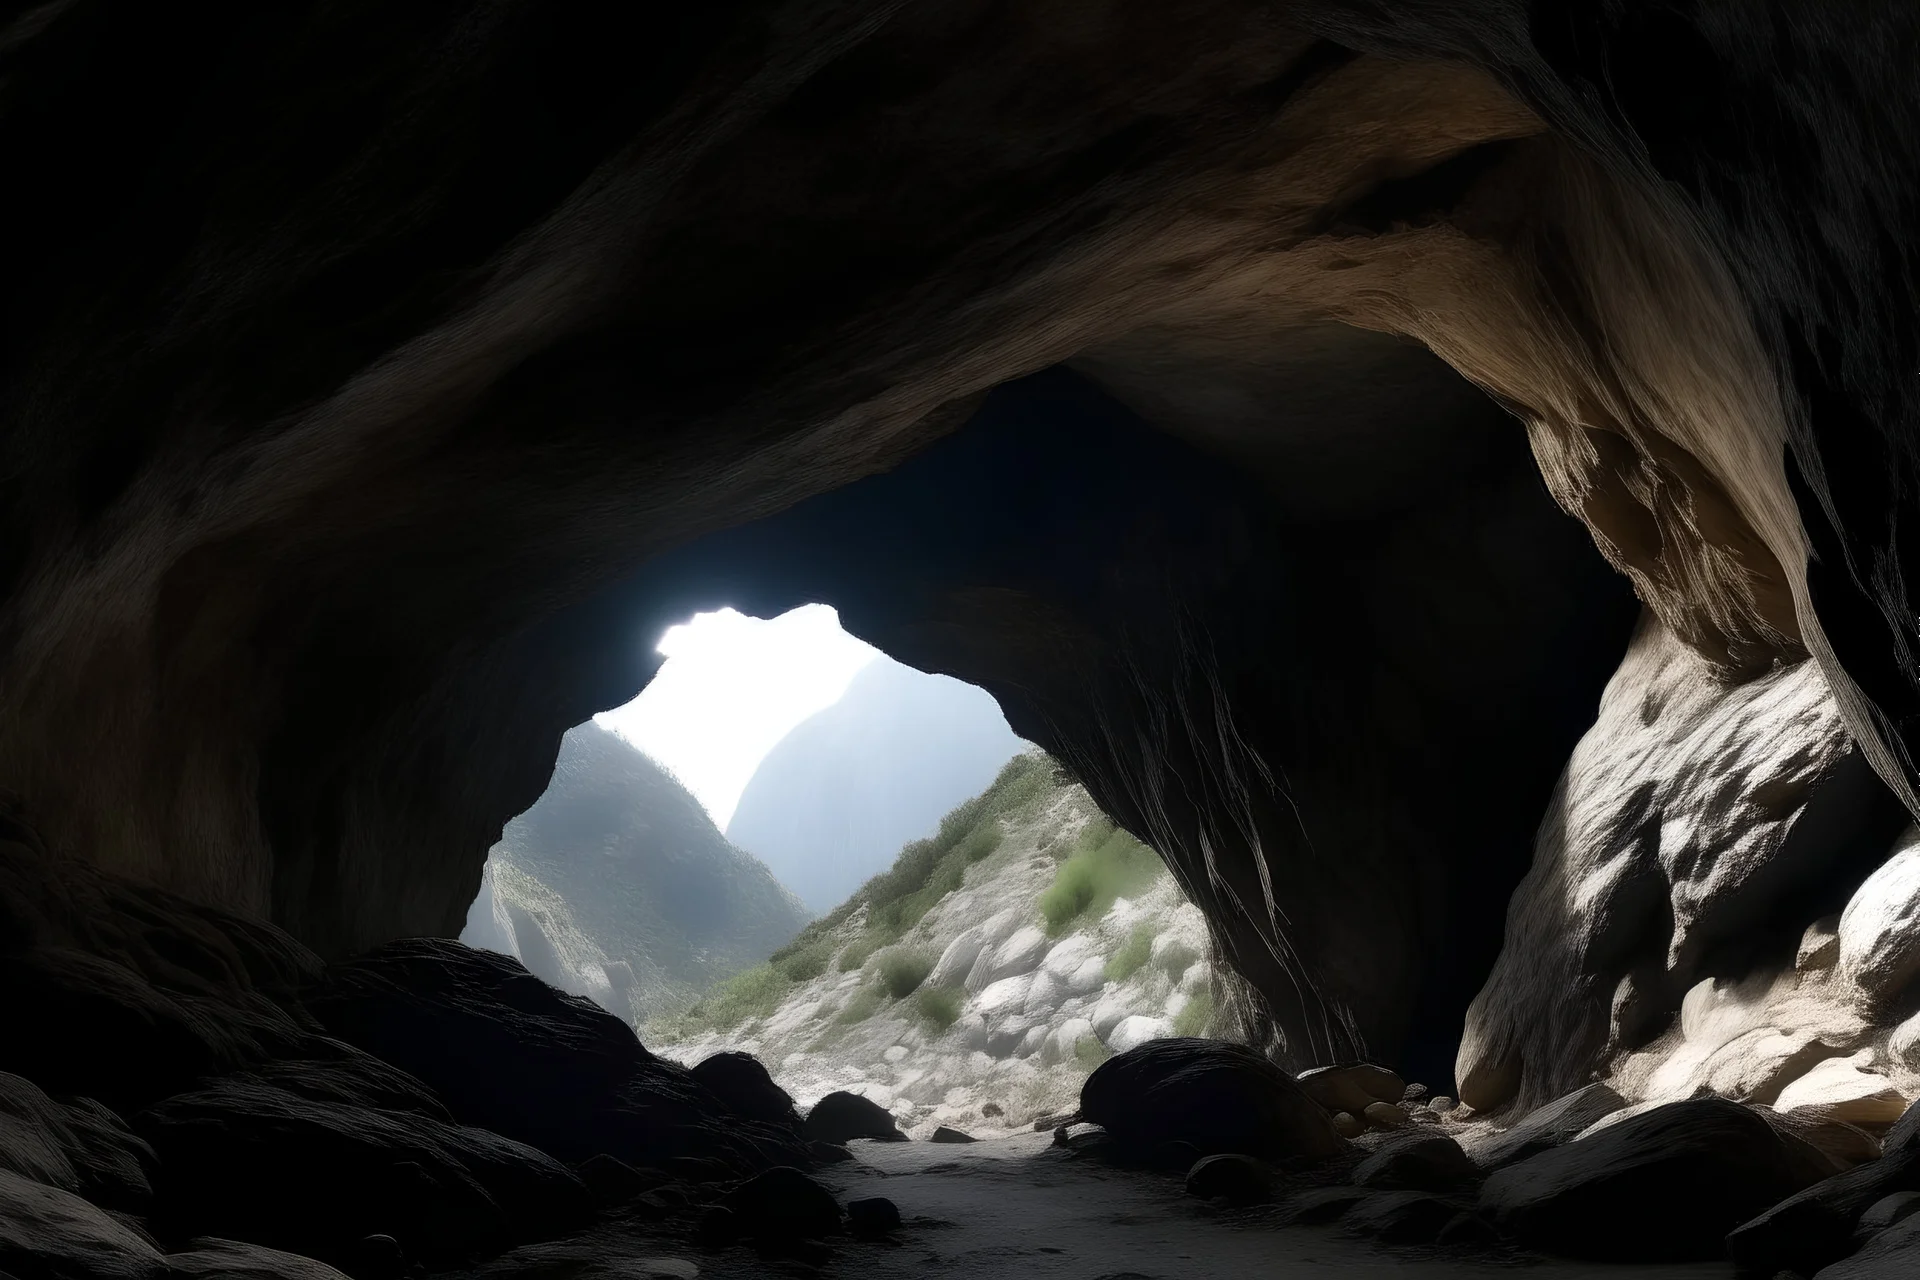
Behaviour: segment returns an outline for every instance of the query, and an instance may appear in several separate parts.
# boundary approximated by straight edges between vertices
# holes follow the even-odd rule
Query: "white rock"
[[[947,1035],[956,1052],[965,1054],[985,1050],[988,1038],[988,1023],[984,1016],[976,1011],[969,1011],[950,1029]]]
[[[1137,1009],[1136,993],[1120,987],[1113,987],[1103,996],[1090,1015],[1090,1020],[1098,1036],[1104,1041],[1109,1041],[1116,1027]]]
[[[1830,915],[1807,926],[1797,951],[1795,968],[1802,972],[1831,968],[1838,958],[1838,937],[1839,917]]]
[[[1085,933],[1077,933],[1054,945],[1047,953],[1041,971],[1059,980],[1066,980],[1086,961],[1095,954],[1095,941]]]
[[[1124,1018],[1105,1039],[1106,1045],[1116,1053],[1121,1053],[1148,1041],[1169,1036],[1172,1030],[1170,1023],[1164,1019],[1135,1014]]]
[[[1888,1051],[1893,1058],[1909,1070],[1920,1074],[1920,1013],[1899,1024],[1888,1039]]]
[[[909,1055],[909,1050],[903,1045],[895,1045],[887,1048],[882,1057],[889,1063],[897,1064],[905,1060]]]
[[[1077,1045],[1082,1039],[1094,1036],[1094,1030],[1091,1022],[1084,1018],[1071,1018],[1049,1032],[1039,1052],[1040,1063],[1044,1066],[1051,1066],[1074,1058]]]
[[[972,1003],[972,1009],[988,1019],[1023,1008],[1032,979],[1023,974],[1000,979],[980,991]]]
[[[1176,989],[1169,996],[1166,1002],[1165,1011],[1166,1017],[1170,1019],[1177,1018],[1182,1011],[1191,1001],[1191,996],[1185,991]]]
[[[994,952],[993,969],[989,982],[1017,974],[1029,974],[1044,960],[1050,945],[1044,931],[1034,926],[1028,926],[1017,931]]]
[[[1899,997],[1920,969],[1920,828],[1908,827],[1885,862],[1858,887],[1840,919],[1838,968],[1841,975],[1874,1001],[1887,1001]]]
[[[862,1096],[884,1108],[891,1108],[894,1102],[894,1090],[888,1085],[871,1081],[863,1081],[851,1087],[847,1091]]]
[[[1028,1032],[1034,1028],[1034,1024],[1025,1018],[1015,1016],[992,1027],[988,1035],[987,1052],[994,1057],[1003,1058],[1014,1054],[1026,1039]]]
[[[1047,1038],[1048,1030],[1045,1025],[1036,1025],[1030,1028],[1014,1051],[1014,1056],[1021,1058],[1030,1057],[1039,1050]]]
[[[934,987],[960,985],[964,982],[986,944],[984,934],[978,926],[964,930],[947,945],[925,982]]]
[[[1063,986],[1044,969],[1032,975],[1023,1006],[1028,1014],[1049,1019],[1065,995]]]
[[[1910,1103],[1886,1077],[1863,1069],[1872,1062],[1872,1050],[1864,1050],[1850,1058],[1831,1058],[1814,1065],[1805,1075],[1784,1087],[1774,1105],[1776,1110],[1794,1116],[1832,1120],[1860,1126],[1884,1126],[1900,1118]]]
[[[1066,991],[1075,996],[1086,996],[1095,993],[1106,985],[1106,960],[1098,955],[1085,960],[1066,977],[1061,980]]]

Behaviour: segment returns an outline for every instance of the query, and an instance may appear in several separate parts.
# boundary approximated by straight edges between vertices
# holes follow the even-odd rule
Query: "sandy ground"
[[[819,1178],[847,1200],[882,1195],[895,1201],[906,1223],[893,1240],[880,1244],[845,1241],[812,1258],[764,1258],[740,1246],[713,1254],[640,1241],[611,1227],[580,1243],[582,1254],[601,1260],[592,1276],[648,1275],[606,1261],[669,1254],[697,1266],[702,1277],[812,1276],[888,1280],[893,1277],[1046,1278],[1050,1280],[1183,1280],[1188,1277],[1339,1277],[1343,1280],[1434,1280],[1501,1275],[1541,1280],[1730,1280],[1730,1264],[1617,1266],[1571,1263],[1522,1256],[1491,1258],[1380,1246],[1345,1234],[1338,1227],[1280,1228],[1261,1222],[1259,1211],[1223,1212],[1186,1197],[1176,1177],[1118,1171],[1052,1148],[1050,1134],[1022,1134],[965,1145],[855,1142],[856,1160],[826,1169]]]

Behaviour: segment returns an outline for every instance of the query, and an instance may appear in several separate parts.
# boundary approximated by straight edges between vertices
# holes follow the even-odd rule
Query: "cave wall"
[[[663,554],[894,467],[968,421],[989,389],[1068,361],[1159,430],[1213,450],[1288,519],[1266,450],[1329,413],[1253,414],[1188,394],[1221,379],[1257,401],[1346,327],[1418,340],[1523,422],[1550,490],[1718,682],[1745,682],[1810,653],[1864,757],[1911,810],[1917,698],[1902,517],[1916,493],[1915,163],[1914,12],[1889,0],[1857,17],[1808,0],[1754,6],[1297,3],[1282,11],[1204,0],[1151,8],[1043,0],[1010,19],[998,6],[793,3],[643,15],[609,7],[190,4],[152,12],[71,0],[5,18],[0,163],[28,201],[8,242],[0,375],[0,773],[60,852],[282,923],[327,955],[458,926],[488,844],[545,783],[561,731],[645,683],[633,576]],[[1116,777],[1104,799],[1143,826],[1206,832],[1212,855],[1182,869],[1220,918],[1273,914],[1266,859],[1233,852],[1282,825],[1239,770],[1189,762],[1183,739],[1252,740],[1297,770],[1357,714],[1378,732],[1329,769],[1328,805],[1357,806],[1344,787],[1414,794],[1382,759],[1455,757],[1462,725],[1512,728],[1471,662],[1424,691],[1423,657],[1369,688],[1284,692],[1212,674],[1206,648],[1282,634],[1280,600],[1335,592],[1315,575],[1375,576],[1291,643],[1314,656],[1417,629],[1478,588],[1557,600],[1553,566],[1501,567],[1557,544],[1452,473],[1422,505],[1475,504],[1475,520],[1377,521],[1319,566],[1286,557],[1256,626],[1239,580],[1138,640],[1087,627],[1090,555],[1037,598],[986,578],[934,598],[888,647],[942,667],[971,652],[989,689],[1050,719],[1075,767]],[[1364,986],[1379,976],[1333,923],[1288,918],[1307,943],[1257,930],[1236,961],[1333,1050],[1373,1015],[1291,984],[1317,951]],[[1422,549],[1389,544],[1479,531],[1512,541],[1420,610]],[[1562,664],[1515,622],[1469,654]],[[1571,660],[1541,687],[1569,707],[1598,679]],[[1381,400],[1419,418],[1434,381],[1421,373]],[[1220,563],[1158,530],[1159,564]],[[933,545],[916,574],[953,584]]]

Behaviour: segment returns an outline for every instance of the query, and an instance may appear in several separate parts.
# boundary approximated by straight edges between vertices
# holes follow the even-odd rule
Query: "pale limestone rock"
[[[1024,1017],[1014,1016],[994,1025],[989,1032],[987,1040],[987,1052],[995,1058],[1013,1057],[1026,1038],[1027,1032],[1036,1025]]]
[[[967,1053],[986,1050],[989,1034],[989,1026],[986,1018],[976,1011],[969,1011],[947,1032],[948,1040],[956,1052]]]
[[[1044,969],[1032,974],[1022,1008],[1030,1015],[1045,1018],[1052,1016],[1065,995],[1063,986]]]
[[[1116,987],[1109,990],[1096,1005],[1089,1017],[1095,1032],[1102,1040],[1110,1043],[1115,1028],[1135,1011],[1135,1000],[1126,990]]]
[[[1795,968],[1802,972],[1810,972],[1832,968],[1839,957],[1839,916],[1829,916],[1815,922],[1807,927],[1797,950]]]
[[[972,1008],[983,1016],[989,1019],[1019,1010],[1023,1007],[1032,981],[1029,976],[1022,974],[1000,979],[983,989],[972,1003]]]
[[[1721,1045],[1707,1059],[1701,1074],[1708,1089],[1717,1095],[1738,1100],[1772,1104],[1784,1088],[1822,1060],[1836,1056],[1839,1051],[1825,1044],[1811,1029],[1786,1033],[1764,1026],[1738,1036]]]
[[[1920,827],[1908,829],[1887,859],[1854,893],[1840,919],[1838,945],[1839,973],[1874,1003],[1892,1002],[1904,993],[1920,969]]]
[[[1039,1054],[1041,1065],[1048,1066],[1073,1059],[1080,1039],[1094,1036],[1093,1024],[1085,1018],[1070,1018],[1049,1032]]]
[[[1897,1026],[1889,1038],[1887,1048],[1893,1059],[1912,1072],[1920,1073],[1920,1014],[1916,1014]]]
[[[905,1060],[909,1055],[909,1049],[902,1045],[895,1045],[887,1048],[883,1054],[884,1060],[891,1064],[897,1064]]]
[[[1106,1045],[1116,1053],[1122,1053],[1140,1044],[1172,1035],[1171,1024],[1165,1019],[1135,1014],[1124,1018],[1105,1039]]]
[[[1013,1056],[1020,1058],[1030,1057],[1037,1053],[1045,1042],[1049,1033],[1048,1029],[1044,1024],[1031,1027],[1013,1051]]]
[[[929,985],[936,987],[954,986],[963,984],[985,945],[985,937],[979,926],[964,930],[949,942],[926,980]]]
[[[1846,1058],[1831,1058],[1814,1065],[1808,1072],[1782,1089],[1773,1108],[1787,1116],[1826,1119],[1869,1128],[1888,1126],[1902,1115],[1912,1099],[1903,1096],[1885,1076],[1866,1070],[1873,1062],[1870,1049]]]
[[[1165,1016],[1170,1019],[1175,1019],[1190,1002],[1192,998],[1186,991],[1176,988],[1167,998],[1164,1010]]]
[[[1063,979],[1057,979],[1072,997],[1089,996],[1101,990],[1106,984],[1105,968],[1107,962],[1103,957],[1095,956],[1084,961],[1070,974]]]
[[[1064,982],[1071,977],[1080,966],[1089,960],[1097,958],[1097,945],[1094,939],[1085,933],[1077,933],[1054,945],[1047,953],[1041,968],[1042,972],[1055,979]]]
[[[1039,966],[1049,950],[1050,943],[1043,930],[1033,926],[1028,926],[1018,930],[995,950],[988,984],[1008,976],[1030,974]]]

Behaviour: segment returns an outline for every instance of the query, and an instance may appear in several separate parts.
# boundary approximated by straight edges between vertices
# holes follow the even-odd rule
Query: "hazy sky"
[[[810,604],[771,620],[752,619],[731,609],[696,615],[689,623],[669,628],[657,647],[667,658],[655,678],[634,701],[595,717],[674,772],[724,831],[744,788],[762,757],[797,723],[838,700],[854,675],[880,652],[841,630],[832,607]]]

